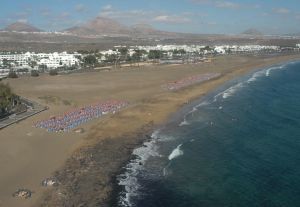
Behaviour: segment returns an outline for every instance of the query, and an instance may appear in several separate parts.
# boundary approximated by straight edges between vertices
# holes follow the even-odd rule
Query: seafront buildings
[[[145,46],[115,46],[114,48],[97,52],[92,52],[86,51],[83,53],[78,52],[70,53],[65,52],[57,53],[59,52],[49,53],[39,53],[27,52],[23,53],[5,52],[0,52],[0,77],[6,77],[10,70],[14,70],[18,72],[30,72],[31,70],[48,71],[54,69],[58,69],[65,70],[69,68],[76,69],[80,69],[82,65],[85,66],[85,58],[88,56],[93,56],[96,60],[96,64],[106,63],[107,64],[115,64],[115,62],[121,59],[121,56],[125,56],[122,60],[124,62],[129,61],[130,57],[134,57],[137,52],[139,56],[138,61],[147,61],[155,58],[150,56],[151,52],[156,52],[160,55],[154,59],[160,59],[160,63],[185,63],[194,62],[190,60],[200,60],[208,55],[244,54],[259,53],[272,53],[290,50],[295,51],[299,51],[300,47],[300,44],[296,44],[294,48],[285,48],[273,45],[269,46],[265,45],[221,45],[215,46],[193,45],[167,45]],[[126,54],[124,55],[124,50]]]
[[[15,68],[35,68],[36,66],[43,65],[50,69],[55,68],[57,68],[61,66],[70,66],[74,65],[79,64],[79,60],[77,56],[79,54],[68,54],[67,52],[57,53],[58,52],[50,53],[33,53],[28,52],[24,53],[1,53],[0,56],[0,65],[5,66],[9,66]]]

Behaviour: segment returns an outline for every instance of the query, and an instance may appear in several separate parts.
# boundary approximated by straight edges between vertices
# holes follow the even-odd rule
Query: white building
[[[221,54],[225,54],[226,53],[226,49],[222,46],[216,46],[214,49],[215,52]]]
[[[49,68],[57,68],[63,66],[68,66],[79,65],[80,63],[79,59],[76,57],[80,55],[76,53],[74,54],[69,54],[65,52],[61,53],[33,53],[28,52],[24,53],[14,54],[10,53],[4,54],[0,54],[0,63],[2,66],[5,60],[9,62],[12,66],[13,67],[18,67],[29,68],[32,64],[32,62],[36,62],[36,66],[42,65],[46,65],[48,69]]]
[[[79,65],[80,63],[78,58],[73,54],[69,54],[65,52],[61,53],[54,53],[46,55],[40,53],[39,60],[37,63],[39,65],[46,65],[48,69],[49,68],[56,68],[64,66],[71,67],[69,66]]]
[[[111,50],[101,51],[100,53],[105,56],[106,55],[117,55],[120,53],[116,50],[112,50],[110,49]]]
[[[236,53],[251,52],[268,51],[279,51],[280,49],[280,47],[278,46],[273,46],[255,45],[222,45],[220,46],[216,46],[214,50],[215,50],[215,52],[223,54],[229,51]]]
[[[8,77],[10,70],[8,69],[0,69],[0,79],[3,78],[4,78]]]
[[[6,60],[10,62],[12,64],[16,66],[28,66],[29,61],[31,56],[31,53],[27,52],[28,53],[12,54],[0,54],[0,62],[2,65],[5,60]]]

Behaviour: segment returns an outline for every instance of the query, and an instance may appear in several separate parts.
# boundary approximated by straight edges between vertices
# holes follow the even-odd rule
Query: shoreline
[[[104,127],[94,127],[92,131],[89,135],[88,143],[77,150],[60,171],[56,172],[56,176],[63,180],[62,185],[48,192],[40,201],[43,201],[41,206],[48,206],[61,204],[88,205],[93,205],[110,206],[114,200],[113,196],[116,195],[116,176],[125,169],[122,168],[132,159],[132,150],[143,144],[145,140],[149,139],[149,135],[157,128],[164,125],[185,107],[187,107],[195,101],[199,100],[223,87],[230,82],[253,73],[264,68],[290,61],[300,59],[299,54],[296,55],[275,57],[267,59],[267,62],[257,62],[247,65],[240,69],[233,69],[229,72],[216,79],[199,84],[193,85],[175,92],[169,92],[167,99],[160,94],[153,97],[147,98],[131,108],[116,114],[113,118],[118,120],[111,124],[106,122],[106,126],[112,126],[103,130]],[[118,133],[103,133],[102,139],[97,139],[97,131],[110,130],[118,128],[118,124],[125,125],[129,122],[137,125],[129,129],[124,130],[124,125]],[[151,121],[152,118],[144,119],[142,124],[132,120],[132,117],[138,118],[140,116],[144,116],[148,113],[162,113],[164,114],[157,115],[156,119]],[[64,198],[56,196],[58,192],[65,196]],[[154,110],[161,105],[162,110]],[[186,104],[187,97],[190,103]],[[92,192],[87,188],[93,188]],[[139,112],[136,114],[129,111]],[[71,171],[73,175],[70,177]]]
[[[215,89],[211,91],[204,95],[194,99],[190,102],[184,105],[175,112],[171,114],[167,121],[160,125],[153,128],[150,134],[145,132],[146,137],[143,143],[137,145],[137,148],[133,148],[132,151],[136,149],[140,149],[146,143],[148,143],[154,139],[153,135],[163,129],[180,125],[181,122],[184,122],[185,116],[195,107],[202,104],[203,102],[208,101],[213,97],[225,91],[229,88],[248,79],[256,73],[262,71],[266,70],[270,68],[287,64],[294,61],[288,60],[289,61],[285,61],[270,65],[259,68],[254,68],[249,71],[243,75],[235,77],[235,78],[226,82]],[[127,166],[134,160],[140,156],[131,153],[127,162],[120,166],[123,166],[113,178],[114,182],[113,183],[113,190],[110,197],[108,201],[108,206],[118,206],[119,199],[120,197],[119,193],[124,191],[124,186],[119,184],[118,176],[123,176],[126,171],[128,171]],[[299,59],[294,62],[300,61]]]

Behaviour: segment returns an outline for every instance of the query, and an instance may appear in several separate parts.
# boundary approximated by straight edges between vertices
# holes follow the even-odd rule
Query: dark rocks
[[[58,187],[52,189],[54,190],[44,200],[45,202],[40,206],[77,206],[81,205],[86,206],[97,206],[106,207],[110,206],[111,197],[116,183],[116,177],[120,172],[122,168],[130,159],[134,148],[141,144],[146,140],[150,138],[149,133],[153,129],[153,125],[149,124],[149,125],[137,132],[136,133],[128,134],[118,138],[110,138],[102,140],[93,146],[86,147],[81,149],[70,158],[63,169],[55,173],[55,177],[60,182]],[[59,192],[64,192],[64,196],[60,196]]]
[[[19,189],[15,192],[14,192],[12,196],[18,198],[24,199],[28,199],[31,198],[33,192],[27,189]]]

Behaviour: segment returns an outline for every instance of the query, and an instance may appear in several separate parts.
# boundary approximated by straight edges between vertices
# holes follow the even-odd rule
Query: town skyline
[[[4,5],[0,8],[0,27],[3,28],[8,25],[15,22],[20,22],[30,24],[47,31],[60,31],[72,27],[80,25],[99,16],[115,20],[125,25],[130,26],[137,24],[148,24],[160,30],[176,32],[208,34],[238,34],[250,28],[256,29],[265,34],[288,34],[299,33],[299,27],[300,13],[295,9],[300,7],[300,2],[293,0],[287,2],[270,0],[264,1],[257,0],[253,1],[247,0],[243,1],[231,0],[233,1],[213,0],[168,0],[161,2],[155,0],[150,2],[133,0],[125,2],[119,2],[115,0],[98,2],[94,0],[62,0],[44,1],[28,0],[20,2],[16,0],[7,2],[3,2]]]

